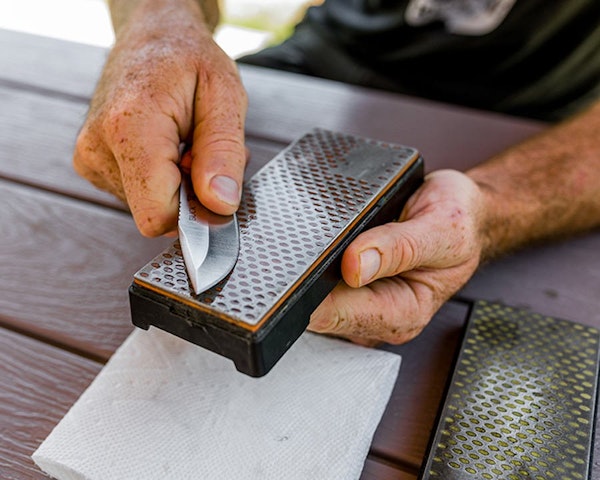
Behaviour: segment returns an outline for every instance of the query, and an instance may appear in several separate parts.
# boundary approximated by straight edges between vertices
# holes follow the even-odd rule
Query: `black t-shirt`
[[[564,116],[595,96],[600,88],[600,0],[326,0],[322,5],[309,8],[298,29],[303,36],[327,46],[326,59],[315,63],[314,74],[334,78],[337,70],[344,77],[343,63],[350,58],[361,69],[373,72],[373,85],[420,96],[531,117],[552,119]],[[336,64],[336,54],[347,59]],[[364,83],[350,77],[352,83]]]

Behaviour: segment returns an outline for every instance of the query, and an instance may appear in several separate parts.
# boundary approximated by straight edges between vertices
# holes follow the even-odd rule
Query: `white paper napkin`
[[[203,479],[308,479],[347,480],[359,477],[375,430],[381,418],[396,379],[400,363],[399,355],[358,346],[306,332],[266,377],[255,379],[237,372],[231,361],[152,327],[148,332],[136,329],[117,351],[97,377],[33,455],[34,462],[44,471],[57,479],[113,480],[118,479]]]

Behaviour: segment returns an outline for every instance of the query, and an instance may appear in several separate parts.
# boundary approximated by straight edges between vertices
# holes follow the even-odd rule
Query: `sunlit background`
[[[105,47],[112,45],[114,38],[107,6],[105,0],[0,0],[0,28],[18,31]],[[216,33],[216,40],[227,53],[234,58],[283,40],[291,33],[293,26],[301,17],[308,5],[319,3],[323,0],[221,0],[222,21]]]

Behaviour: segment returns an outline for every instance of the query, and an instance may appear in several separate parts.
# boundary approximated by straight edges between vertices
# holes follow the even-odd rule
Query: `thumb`
[[[210,74],[199,81],[195,101],[195,123],[192,147],[192,180],[196,194],[200,200],[206,207],[219,214],[228,215],[234,213],[239,205],[246,158],[246,151],[244,143],[244,123],[247,107],[246,93],[236,72]]]
[[[461,254],[462,250],[461,234],[455,230],[460,227],[439,222],[434,214],[424,214],[402,222],[393,222],[368,230],[357,237],[345,251],[342,260],[342,275],[347,284],[352,287],[360,287],[379,278],[390,277],[419,268],[446,268],[464,261]]]

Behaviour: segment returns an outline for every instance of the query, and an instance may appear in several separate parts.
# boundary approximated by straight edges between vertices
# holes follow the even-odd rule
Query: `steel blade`
[[[196,295],[212,287],[228,275],[237,261],[239,250],[239,232],[236,214],[229,216],[223,216],[215,214],[202,205],[194,194],[190,179],[183,175],[180,193],[180,203],[178,228],[181,248],[190,282]]]

